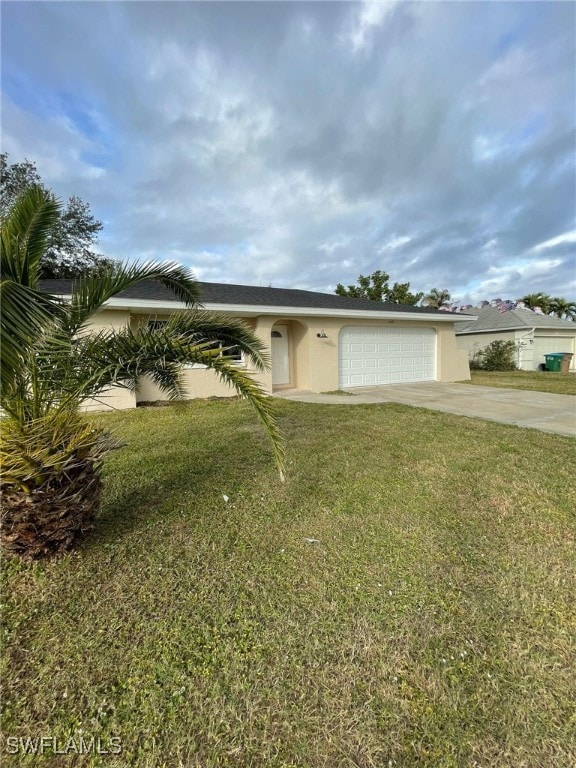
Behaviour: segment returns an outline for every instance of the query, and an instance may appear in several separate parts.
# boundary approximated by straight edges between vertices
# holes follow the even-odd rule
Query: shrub
[[[490,343],[488,346],[476,353],[474,363],[474,367],[480,367],[485,370],[490,371],[512,371],[518,369],[515,362],[516,346],[514,341],[510,340],[506,341],[501,340],[497,340]]]
[[[469,360],[469,364],[470,370],[479,370],[483,369],[484,365],[483,364],[482,351],[478,350],[475,350]]]

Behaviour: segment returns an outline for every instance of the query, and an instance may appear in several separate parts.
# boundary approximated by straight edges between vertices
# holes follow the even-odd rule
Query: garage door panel
[[[431,329],[403,329],[403,328],[348,326],[341,330],[339,344],[339,387],[354,387],[408,382],[436,380],[436,333]]]

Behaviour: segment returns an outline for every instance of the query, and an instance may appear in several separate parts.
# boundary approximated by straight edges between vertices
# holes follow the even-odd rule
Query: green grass
[[[349,391],[340,389],[334,389],[336,390],[325,391],[320,394],[337,395],[349,396],[353,396],[356,394]]]
[[[471,374],[471,381],[461,382],[487,386],[546,392],[558,394],[576,395],[576,373],[565,374],[554,372],[522,371],[505,372],[473,370]]]
[[[280,485],[266,440],[247,405],[214,400],[100,416],[127,444],[107,459],[105,496],[99,527],[81,551],[46,564],[4,563],[3,736],[76,738],[122,739],[122,754],[30,757],[2,752],[2,766],[122,766],[208,768],[428,768],[572,766],[576,764],[574,563],[576,458],[573,439],[398,405],[319,405],[277,402],[289,456],[287,483]]]

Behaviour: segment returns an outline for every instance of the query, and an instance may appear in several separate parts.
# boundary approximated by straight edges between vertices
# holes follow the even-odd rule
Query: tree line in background
[[[424,292],[413,293],[409,291],[410,286],[409,282],[403,283],[395,282],[391,288],[389,284],[390,276],[385,271],[377,270],[369,276],[359,275],[357,285],[345,286],[341,284],[336,285],[335,293],[338,295],[406,305],[415,305],[424,298]]]
[[[71,196],[65,206],[59,207],[57,217],[48,235],[47,247],[40,263],[39,279],[54,278],[77,278],[97,270],[105,270],[119,262],[93,251],[103,224],[93,216],[89,205],[76,196]],[[409,282],[390,284],[390,275],[382,270],[377,270],[370,275],[358,277],[356,285],[345,286],[339,283],[334,291],[338,295],[404,305],[420,305],[447,311],[461,311],[472,308],[472,305],[463,305],[453,301],[449,290],[433,288],[427,293],[411,291]],[[0,213],[3,218],[8,214],[20,194],[31,187],[40,187],[51,200],[56,200],[54,193],[45,187],[34,163],[26,159],[22,162],[9,164],[7,152],[0,155]],[[576,321],[576,303],[563,297],[552,297],[546,293],[529,294],[518,301],[531,310],[541,309],[542,313],[569,320]],[[516,309],[516,302],[497,300],[482,302],[476,306],[486,306],[493,303],[506,309]]]
[[[448,311],[463,311],[474,308],[472,304],[464,305],[453,300],[448,290],[433,288],[427,293],[422,292],[412,293],[410,289],[410,283],[394,283],[391,288],[389,284],[390,276],[382,270],[378,270],[368,276],[360,275],[357,280],[357,284],[345,286],[339,283],[334,291],[338,295],[406,305],[418,305]],[[503,301],[499,299],[479,302],[475,307],[496,306],[503,312],[518,308],[525,308],[562,319],[576,321],[576,302],[562,297],[553,297],[544,293],[528,294],[517,301]]]
[[[88,204],[75,195],[68,199],[66,206],[57,205],[54,220],[47,235],[46,247],[39,264],[39,279],[57,279],[76,278],[95,270],[104,270],[118,262],[92,250],[98,239],[98,234],[102,229],[102,223],[95,218]],[[34,162],[27,160],[11,164],[6,153],[1,153],[0,158],[0,216],[5,219],[22,193],[32,188],[40,188],[45,194],[46,198],[55,202],[57,196],[43,184]]]

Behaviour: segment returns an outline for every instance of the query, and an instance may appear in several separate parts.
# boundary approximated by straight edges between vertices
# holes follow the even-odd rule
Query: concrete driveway
[[[576,437],[576,397],[565,395],[462,384],[435,382],[355,388],[347,390],[352,395],[331,395],[292,390],[274,393],[280,397],[298,401],[349,405],[392,402],[494,421],[569,436]]]

